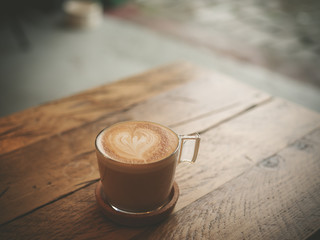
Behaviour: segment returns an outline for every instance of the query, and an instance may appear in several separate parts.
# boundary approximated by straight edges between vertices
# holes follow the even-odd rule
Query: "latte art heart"
[[[114,147],[118,149],[117,151],[121,152],[126,158],[140,159],[144,159],[146,154],[151,151],[155,144],[160,141],[159,136],[156,135],[149,131],[146,131],[142,129],[138,129],[132,133],[126,132],[120,132],[115,136],[114,137],[114,142],[113,140]]]
[[[178,144],[178,136],[170,130],[160,125],[154,123],[133,121],[131,122],[127,122],[119,123],[105,130],[101,138],[102,147],[106,155],[110,156],[110,158],[121,162],[139,164],[152,162],[160,160],[170,155],[176,148]]]

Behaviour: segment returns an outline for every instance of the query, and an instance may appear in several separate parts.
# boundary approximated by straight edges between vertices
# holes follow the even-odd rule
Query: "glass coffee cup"
[[[196,160],[199,148],[200,138],[199,134],[185,135],[178,135],[171,129],[157,123],[142,121],[128,121],[117,123],[101,131],[96,138],[96,151],[98,162],[101,182],[106,199],[108,203],[114,210],[126,213],[133,214],[146,213],[158,210],[168,203],[174,180],[176,165],[181,162],[188,162],[192,163]],[[185,155],[190,155],[191,148],[191,157]]]

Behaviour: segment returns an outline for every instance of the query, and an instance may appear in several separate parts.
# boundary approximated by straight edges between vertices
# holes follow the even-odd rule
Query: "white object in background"
[[[97,26],[101,23],[103,15],[103,10],[101,4],[100,5],[97,1],[83,0],[67,0],[63,6],[63,10],[65,14],[65,22],[68,26],[86,28],[96,27]]]

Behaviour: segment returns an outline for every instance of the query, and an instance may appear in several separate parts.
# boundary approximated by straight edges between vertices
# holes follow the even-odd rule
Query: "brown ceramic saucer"
[[[179,196],[179,188],[176,182],[174,182],[172,190],[170,194],[170,199],[168,203],[161,208],[157,210],[151,212],[145,213],[133,214],[122,212],[117,211],[114,209],[106,202],[105,197],[103,190],[101,181],[99,181],[96,187],[95,193],[97,205],[104,215],[108,217],[111,220],[119,224],[129,226],[138,227],[150,225],[155,224],[165,219],[173,210],[175,206]]]

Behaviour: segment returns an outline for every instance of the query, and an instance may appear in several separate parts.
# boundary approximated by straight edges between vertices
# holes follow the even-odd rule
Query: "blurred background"
[[[15,112],[123,78],[162,65],[183,60],[226,74],[237,80],[253,86],[262,90],[305,106],[320,112],[320,1],[316,0],[299,1],[295,0],[243,0],[239,1],[223,0],[103,0],[99,1],[55,0],[42,1],[38,0],[13,0],[0,4],[0,116],[5,116]]]

